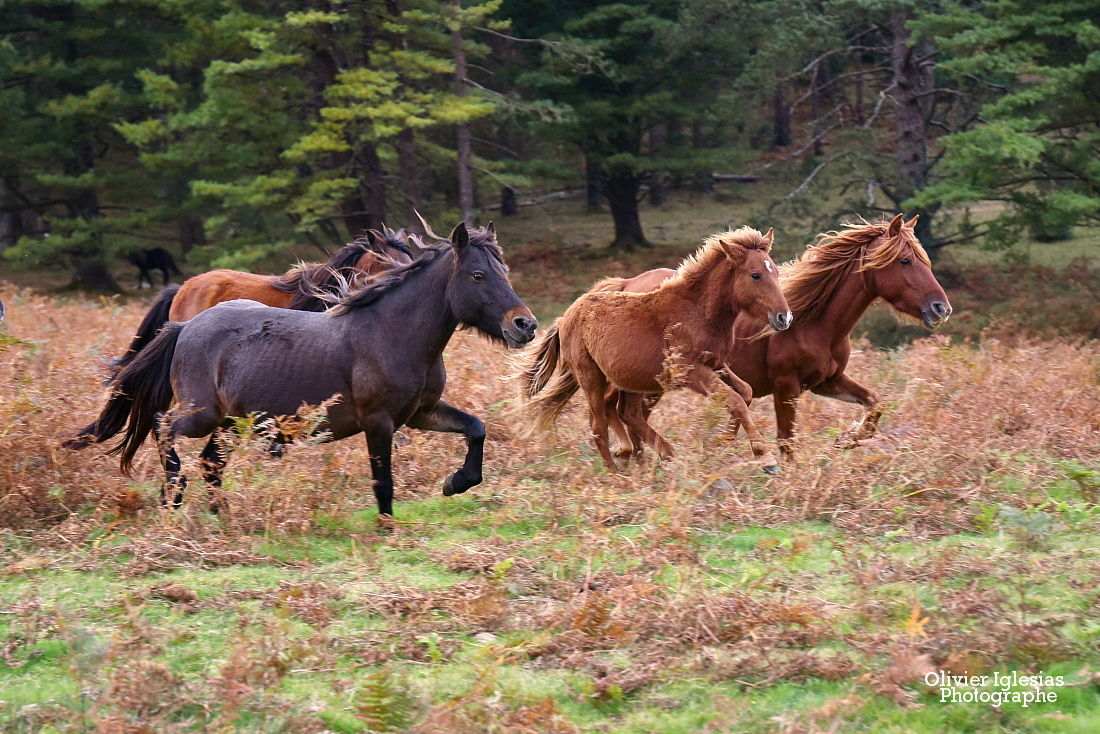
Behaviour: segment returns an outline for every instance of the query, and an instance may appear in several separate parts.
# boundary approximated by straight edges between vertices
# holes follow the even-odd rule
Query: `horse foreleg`
[[[857,442],[872,437],[877,430],[878,424],[884,411],[875,393],[843,373],[813,388],[813,392],[820,395],[845,402],[856,403],[864,406],[868,410],[861,424],[853,431],[847,432],[837,439],[837,444],[845,448],[851,448]]]
[[[687,376],[686,387],[705,395],[709,395],[717,392],[725,395],[725,403],[730,415],[731,420],[736,420],[744,427],[753,455],[760,460],[765,471],[771,474],[778,474],[778,465],[774,457],[769,451],[749,412],[747,403],[742,394],[725,383],[716,371],[704,365],[696,364]]]
[[[372,474],[372,483],[378,509],[380,523],[385,523],[393,517],[393,484],[391,460],[392,455],[393,421],[388,415],[377,415],[361,421],[367,441]]]
[[[443,489],[444,497],[462,493],[483,481],[483,462],[484,442],[486,433],[484,423],[478,418],[462,411],[443,401],[438,401],[432,408],[419,410],[406,424],[412,428],[440,432],[463,433],[467,443],[467,453],[462,467],[449,476],[444,482]]]
[[[753,395],[751,386],[734,373],[727,365],[716,372],[722,381],[741,396],[747,406],[751,406]],[[741,420],[731,417],[727,427],[727,431],[731,437],[736,437],[741,427]]]

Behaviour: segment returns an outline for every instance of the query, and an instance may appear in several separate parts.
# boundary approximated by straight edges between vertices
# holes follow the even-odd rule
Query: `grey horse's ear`
[[[366,232],[366,236],[369,244],[372,246],[378,246],[383,238],[380,233],[373,229],[368,229]]]
[[[459,222],[452,231],[449,238],[454,248],[459,250],[465,247],[469,244],[469,237],[465,222]]]
[[[485,227],[486,233],[495,239],[496,235],[496,231],[494,222],[491,219]]]

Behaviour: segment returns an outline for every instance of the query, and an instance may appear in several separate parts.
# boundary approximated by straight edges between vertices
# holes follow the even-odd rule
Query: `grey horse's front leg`
[[[484,423],[476,417],[466,413],[441,400],[430,408],[418,410],[406,423],[409,427],[427,431],[462,433],[466,439],[468,448],[463,466],[445,480],[443,490],[445,496],[460,494],[483,481],[482,470],[484,442],[486,433]]]

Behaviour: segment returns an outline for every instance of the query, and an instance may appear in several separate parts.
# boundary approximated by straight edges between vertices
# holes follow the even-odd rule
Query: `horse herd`
[[[466,327],[507,346],[520,348],[535,340],[538,321],[513,290],[492,223],[471,232],[461,223],[445,238],[425,226],[426,238],[383,227],[345,246],[325,264],[300,264],[281,277],[216,270],[164,288],[145,317],[125,354],[114,362],[109,396],[97,419],[63,445],[76,450],[123,434],[109,453],[120,455],[122,472],[130,474],[137,451],[149,435],[155,436],[167,477],[162,499],[179,505],[186,483],[174,445],[177,437],[209,437],[201,456],[201,473],[209,484],[219,486],[226,457],[222,430],[234,426],[232,416],[291,416],[307,405],[324,405],[323,438],[334,440],[365,433],[380,518],[393,515],[391,452],[394,432],[400,427],[463,434],[468,445],[465,460],[443,483],[444,496],[460,493],[481,482],[485,431],[483,421],[441,400],[447,380],[442,354],[456,328]],[[774,394],[778,442],[783,459],[792,459],[796,398],[805,390],[865,406],[868,412],[853,439],[869,437],[883,412],[874,393],[846,375],[852,329],[877,298],[932,327],[945,321],[953,311],[909,222],[899,215],[888,222],[859,223],[823,235],[793,262],[778,268],[769,255],[774,235],[746,227],[711,236],[675,270],[653,270],[630,279],[606,278],[575,301],[520,360],[520,404],[534,427],[549,428],[578,389],[587,399],[593,440],[604,462],[617,469],[609,444],[609,429],[619,437],[619,457],[638,456],[647,445],[666,459],[673,447],[650,426],[648,417],[662,394],[677,387],[723,397],[730,416],[729,434],[744,428],[752,450],[767,472],[778,473],[778,466],[747,410],[752,398]],[[274,455],[294,435],[274,429],[269,437]]]

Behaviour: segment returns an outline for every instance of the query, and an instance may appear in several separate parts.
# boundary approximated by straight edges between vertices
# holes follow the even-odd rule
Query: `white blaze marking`
[[[768,272],[772,272],[772,265],[770,260],[766,260],[765,263],[766,268]]]

